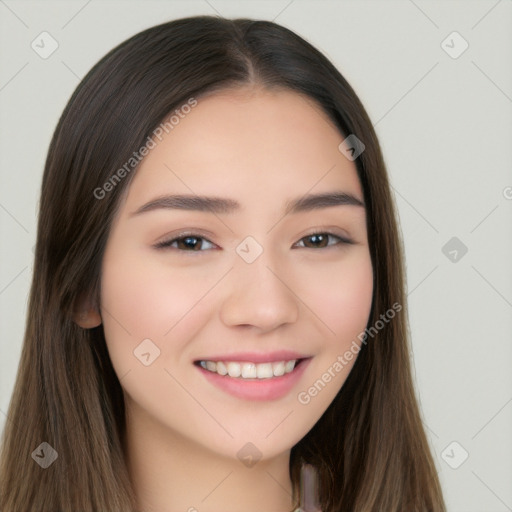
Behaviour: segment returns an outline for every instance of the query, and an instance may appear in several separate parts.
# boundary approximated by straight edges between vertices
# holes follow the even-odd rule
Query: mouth
[[[215,373],[221,376],[227,376],[238,379],[254,381],[281,377],[294,371],[306,358],[295,359],[272,362],[261,363],[232,361],[219,361],[203,360],[195,361],[194,364],[209,372]]]
[[[242,400],[259,401],[271,401],[286,397],[291,393],[293,389],[298,388],[302,376],[313,357],[298,357],[292,358],[282,357],[273,357],[274,361],[257,362],[253,360],[239,360],[230,360],[223,358],[215,361],[204,359],[194,361],[194,365],[202,375],[206,382],[223,392]]]

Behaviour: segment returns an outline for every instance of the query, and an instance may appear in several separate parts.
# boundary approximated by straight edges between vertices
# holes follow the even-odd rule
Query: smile
[[[224,376],[228,375],[230,377],[244,379],[269,379],[275,377],[280,377],[293,371],[299,361],[297,358],[292,360],[262,363],[245,362],[223,361],[199,361],[198,364],[206,370]]]
[[[258,363],[246,361],[242,362],[236,361],[229,361],[224,359],[215,361],[209,360],[196,360],[194,365],[209,383],[223,392],[242,400],[261,401],[270,401],[279,399],[289,395],[294,388],[298,388],[301,377],[311,361],[312,357],[287,359],[262,362]]]

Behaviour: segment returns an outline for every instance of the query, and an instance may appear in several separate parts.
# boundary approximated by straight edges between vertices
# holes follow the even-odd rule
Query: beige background
[[[397,201],[406,250],[410,316],[416,375],[427,428],[450,512],[512,512],[512,342],[512,285],[511,272],[512,239],[512,0],[432,1],[423,0],[371,1],[272,0],[49,1],[0,0],[0,330],[0,429],[4,424],[20,353],[32,267],[39,188],[47,148],[55,125],[72,91],[91,66],[116,44],[146,27],[183,16],[216,13],[228,17],[250,17],[274,20],[296,31],[328,55],[353,86],[369,112],[381,141]],[[31,46],[32,42],[42,50],[41,36],[48,52],[54,39],[59,47],[44,60]]]

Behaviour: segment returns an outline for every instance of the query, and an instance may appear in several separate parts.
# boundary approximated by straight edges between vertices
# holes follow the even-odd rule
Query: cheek
[[[130,258],[127,250],[124,256],[119,252],[106,253],[103,266],[101,300],[103,324],[107,345],[115,367],[122,373],[134,365],[134,354],[143,340],[151,340],[160,352],[155,362],[157,366],[163,366],[168,362],[177,358],[186,340],[185,336],[177,336],[185,327],[190,330],[189,316],[195,320],[194,325],[201,326],[197,315],[206,313],[199,305],[201,299],[211,286],[211,277],[203,279],[191,279],[189,274],[184,270],[166,268],[156,264],[149,264],[142,258]]]
[[[366,328],[371,307],[373,290],[373,273],[370,256],[368,252],[357,251],[350,258],[342,262],[337,266],[330,266],[316,276],[313,292],[308,292],[311,308],[323,323],[326,331],[326,349],[332,348],[338,350],[344,346],[351,343],[356,336]]]
[[[311,420],[316,421],[324,412],[334,399],[343,385],[356,361],[360,342],[358,337],[366,328],[371,308],[373,292],[373,271],[369,253],[360,253],[336,268],[331,267],[317,276],[316,284],[322,284],[323,293],[309,294],[311,309],[315,311],[323,324],[325,334],[319,347],[318,357],[312,363],[308,376],[305,380],[304,385],[297,395],[297,400],[301,407],[300,412]]]

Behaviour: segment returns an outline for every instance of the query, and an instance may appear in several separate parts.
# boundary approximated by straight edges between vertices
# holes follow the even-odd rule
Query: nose
[[[299,313],[299,300],[293,291],[293,284],[290,277],[278,269],[275,264],[264,257],[265,252],[257,260],[250,264],[240,259],[235,264],[233,269],[229,274],[229,280],[226,286],[226,294],[221,305],[220,316],[223,323],[227,326],[251,326],[263,332],[271,331],[282,325],[291,324],[297,321]]]

